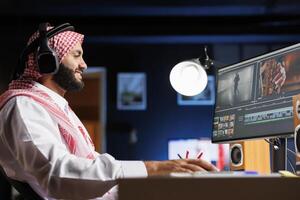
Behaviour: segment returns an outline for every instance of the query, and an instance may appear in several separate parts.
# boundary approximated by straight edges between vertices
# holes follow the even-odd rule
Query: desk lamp
[[[207,70],[213,65],[213,62],[209,57],[207,53],[207,48],[205,45],[204,49],[205,53],[205,58],[203,61],[199,58],[183,61],[175,65],[172,69],[170,73],[169,78],[171,84],[174,90],[181,94],[185,96],[194,96],[201,93],[206,87],[208,79],[206,71]]]

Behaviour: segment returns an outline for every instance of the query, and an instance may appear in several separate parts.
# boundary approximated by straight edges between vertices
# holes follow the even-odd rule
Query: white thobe
[[[52,118],[44,107],[30,98],[25,96],[18,96],[9,100],[6,104],[0,111],[0,164],[4,169],[7,175],[14,179],[27,182],[38,194],[46,199],[93,199],[104,195],[110,199],[116,198],[115,189],[112,189],[110,196],[106,194],[116,183],[116,179],[131,177],[147,177],[147,172],[143,161],[122,161],[116,160],[109,154],[97,154],[96,159],[94,160],[78,157],[70,153],[67,146],[58,129],[58,125]],[[68,104],[65,99],[53,91],[38,83],[34,85],[47,93],[62,110],[66,112],[71,122],[75,120],[72,119],[73,112],[67,112]]]

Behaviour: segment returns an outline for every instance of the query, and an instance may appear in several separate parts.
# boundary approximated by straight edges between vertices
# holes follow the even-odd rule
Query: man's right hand
[[[149,176],[158,175],[166,175],[171,173],[172,172],[186,172],[207,171],[219,171],[215,166],[208,162],[202,159],[179,159],[177,160],[157,161],[146,161],[144,162]]]

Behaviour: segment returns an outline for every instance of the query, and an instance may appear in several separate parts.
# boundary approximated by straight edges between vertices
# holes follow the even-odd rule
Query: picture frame
[[[215,80],[214,76],[210,75],[208,77],[208,82],[206,88],[199,94],[195,96],[185,96],[178,93],[177,94],[177,101],[178,105],[214,105],[215,103]]]
[[[147,103],[146,98],[146,74],[144,73],[123,73],[123,72],[117,74],[117,109],[122,110],[145,110],[146,108]]]

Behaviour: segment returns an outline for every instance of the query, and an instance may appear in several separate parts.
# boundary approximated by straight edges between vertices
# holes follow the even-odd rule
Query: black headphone
[[[62,24],[47,31],[47,27],[51,26],[50,25],[49,23],[41,23],[39,26],[39,37],[34,40],[30,45],[26,46],[24,50],[23,50],[18,62],[18,65],[14,72],[13,79],[17,79],[18,78],[23,74],[26,64],[26,60],[28,55],[33,52],[37,50],[36,58],[39,71],[42,74],[56,74],[59,68],[59,61],[55,51],[49,47],[48,40],[54,36],[62,32],[69,31],[75,31],[74,27],[67,23]]]

